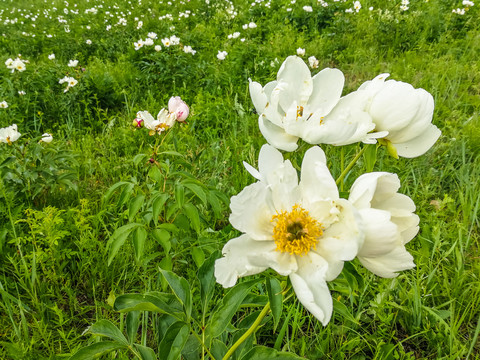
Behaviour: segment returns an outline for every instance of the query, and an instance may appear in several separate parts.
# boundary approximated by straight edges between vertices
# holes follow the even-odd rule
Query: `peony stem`
[[[263,309],[260,313],[255,321],[251,326],[233,345],[227,352],[223,358],[222,360],[226,360],[230,358],[234,352],[250,335],[256,331],[264,317],[265,317],[270,310],[270,302],[267,302],[267,303]]]
[[[336,183],[338,185],[348,173],[356,163],[360,157],[365,151],[367,147],[368,146],[364,146],[355,156],[352,160],[343,171],[339,177],[337,178]]]

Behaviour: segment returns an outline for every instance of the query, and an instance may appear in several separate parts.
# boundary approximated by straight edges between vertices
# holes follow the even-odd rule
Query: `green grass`
[[[380,152],[376,169],[398,173],[402,183],[401,192],[413,198],[421,220],[419,235],[407,245],[417,266],[394,279],[382,279],[369,273],[356,261],[347,264],[339,278],[329,284],[336,305],[331,322],[325,328],[292,297],[285,301],[277,329],[270,315],[251,341],[310,359],[480,359],[480,260],[479,256],[480,160],[480,89],[478,3],[461,16],[451,12],[462,4],[455,1],[411,1],[409,11],[399,11],[400,2],[364,1],[358,14],[344,13],[353,4],[329,1],[327,9],[301,0],[272,2],[271,8],[234,0],[237,17],[228,15],[226,1],[173,1],[173,6],[144,0],[140,4],[107,0],[96,16],[84,12],[98,3],[91,0],[67,7],[80,13],[65,15],[63,1],[33,6],[30,1],[0,1],[0,18],[19,18],[16,24],[4,24],[0,35],[0,101],[6,100],[10,107],[0,110],[0,128],[16,123],[23,135],[18,144],[32,138],[25,150],[1,144],[0,163],[13,154],[18,160],[8,165],[19,173],[2,181],[0,196],[0,359],[65,359],[83,347],[101,339],[84,331],[95,322],[107,318],[126,333],[130,319],[111,308],[113,296],[151,291],[171,292],[158,269],[170,270],[188,281],[193,297],[193,318],[209,317],[227,291],[217,285],[205,312],[200,304],[201,293],[197,273],[204,260],[238,234],[229,223],[228,199],[253,181],[241,161],[255,166],[263,141],[248,91],[248,77],[263,84],[275,79],[280,64],[300,46],[320,60],[320,69],[327,66],[340,68],[346,76],[345,94],[384,71],[393,78],[428,90],[435,98],[434,124],[442,130],[442,136],[428,154],[415,159],[395,160]],[[165,164],[159,182],[148,161],[155,139],[130,126],[136,112],[145,109],[155,114],[176,94],[190,105],[191,114],[186,124],[174,128],[160,150],[181,153],[159,155],[157,161]],[[127,240],[109,264],[109,240],[116,229],[132,222],[142,223],[150,231],[141,257],[132,240]],[[142,314],[136,342],[156,349],[169,323],[158,314]],[[167,193],[168,199],[159,216],[175,226],[164,243],[150,234],[157,226],[143,217],[154,194]],[[160,38],[175,34],[198,52],[192,56],[176,45],[156,53],[151,46],[135,51],[132,44],[152,30]],[[233,326],[246,328],[260,308],[261,297],[245,303],[233,318]],[[105,12],[123,11],[129,23],[105,31]],[[29,61],[26,72],[12,74],[2,63],[18,54]],[[323,145],[333,177],[341,174],[338,148]],[[204,193],[218,200],[204,201],[182,184],[193,179],[201,185]],[[34,28],[24,14],[57,7],[52,20],[39,15]],[[120,181],[133,184],[131,193],[116,191],[105,201],[107,190]],[[77,78],[79,83],[65,94],[58,80],[68,74]],[[198,209],[198,228],[189,211],[174,207],[182,200]],[[37,138],[46,131],[54,134],[54,143],[36,147]],[[132,198],[144,194],[143,207],[131,217]],[[346,179],[346,190],[363,170],[358,165]],[[266,288],[260,282],[250,293],[265,296]],[[178,20],[178,13],[188,8],[197,15]],[[55,19],[61,14],[69,21],[70,33]],[[219,49],[229,52],[224,62],[215,58]],[[301,164],[300,154],[287,154],[294,164]],[[254,21],[259,27],[243,31],[242,25]],[[80,60],[75,70],[66,65],[71,58]],[[234,31],[242,32],[238,39],[226,39]],[[355,145],[346,148],[347,156],[353,157]],[[303,5],[313,5],[313,13],[302,11]],[[169,12],[175,20],[157,20]],[[137,30],[135,15],[145,23]],[[119,352],[118,358],[129,358],[128,352]],[[201,334],[199,325],[192,321],[192,328]],[[46,57],[53,52],[57,58],[52,61]],[[107,23],[116,24],[116,15]],[[24,30],[36,37],[21,35]],[[218,344],[211,351],[222,351]]]

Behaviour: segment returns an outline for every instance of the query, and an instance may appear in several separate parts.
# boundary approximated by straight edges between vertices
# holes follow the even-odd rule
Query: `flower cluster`
[[[20,72],[22,72],[26,70],[26,66],[24,61],[23,61],[18,57],[14,60],[10,58],[5,61],[5,64],[8,69],[11,69],[12,74],[16,70]]]
[[[346,261],[357,259],[367,269],[378,276],[389,278],[397,276],[398,272],[415,267],[413,258],[405,246],[419,231],[419,217],[414,213],[416,208],[411,198],[399,193],[400,181],[396,174],[385,172],[371,172],[359,176],[351,186],[348,198],[341,198],[337,185],[328,168],[325,154],[320,147],[314,146],[306,151],[301,165],[300,178],[289,160],[285,160],[278,149],[293,151],[299,138],[313,144],[345,145],[360,141],[367,143],[383,142],[387,144],[402,156],[415,157],[427,151],[439,137],[440,131],[431,124],[433,109],[433,97],[423,89],[415,89],[409,84],[386,79],[389,74],[382,74],[360,86],[356,91],[341,98],[344,78],[339,69],[324,69],[312,78],[306,64],[298,57],[290,56],[281,67],[276,80],[264,86],[250,81],[250,91],[253,103],[258,112],[260,129],[269,143],[261,148],[258,161],[258,169],[244,162],[247,171],[257,180],[231,199],[229,222],[243,234],[227,242],[222,251],[223,255],[215,264],[216,281],[226,287],[233,287],[240,277],[257,274],[271,268],[281,275],[287,276],[299,300],[309,312],[325,325],[331,320],[333,303],[327,283],[338,277]]]
[[[289,56],[279,69],[276,81],[272,81],[262,87],[259,83],[250,81],[250,92],[253,103],[259,116],[259,127],[267,142],[280,150],[291,151],[297,150],[297,139],[302,139],[310,144],[328,144],[340,146],[358,142],[375,143],[379,139],[400,156],[410,158],[422,155],[435,143],[441,133],[437,127],[431,124],[434,106],[433,96],[423,89],[416,89],[409,84],[392,80],[385,81],[389,74],[382,74],[373,79],[362,84],[358,90],[341,97],[344,84],[344,75],[339,69],[325,68],[312,77],[307,66],[299,56]]]
[[[159,112],[156,119],[147,111],[141,111],[137,112],[136,117],[133,122],[133,125],[138,128],[144,127],[148,129],[150,135],[160,134],[174,126],[176,122],[185,122],[185,121],[189,114],[189,107],[179,96],[169,98],[168,106],[168,110],[163,108]]]

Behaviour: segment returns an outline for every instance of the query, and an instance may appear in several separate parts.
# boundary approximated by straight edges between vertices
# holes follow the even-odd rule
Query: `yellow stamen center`
[[[303,106],[297,106],[296,118],[298,119],[298,118],[303,116],[303,112],[304,108]]]
[[[315,219],[310,216],[307,210],[303,209],[300,205],[295,204],[290,212],[284,211],[273,216],[271,221],[275,223],[273,231],[273,237],[277,247],[277,251],[286,252],[290,254],[303,255],[307,254],[311,249],[315,249],[318,239],[323,233],[321,224]]]

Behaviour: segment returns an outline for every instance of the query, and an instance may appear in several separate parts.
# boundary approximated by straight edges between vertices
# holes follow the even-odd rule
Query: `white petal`
[[[293,136],[286,133],[283,128],[275,125],[270,121],[261,115],[259,118],[259,127],[262,134],[270,145],[274,146],[275,148],[287,151],[292,151],[296,150],[298,146],[296,143],[298,141],[298,137]]]
[[[266,144],[262,146],[259,154],[259,158],[258,163],[259,167],[259,171],[263,178],[266,179],[273,173],[279,169],[284,164],[284,160],[282,155],[275,147]]]
[[[358,254],[359,257],[377,257],[389,253],[397,246],[401,244],[401,239],[396,225],[391,221],[391,217],[388,211],[373,209],[362,209],[360,213],[363,223],[363,229],[365,233],[365,240]]]
[[[374,196],[377,188],[378,179],[389,174],[385,172],[370,172],[362,175],[356,179],[352,186],[350,190],[349,201],[352,202],[357,209],[370,208]],[[395,190],[392,192],[396,192],[396,188]]]
[[[263,179],[259,171],[253,167],[249,164],[244,161],[243,160],[243,164],[247,171],[255,178],[259,180]]]
[[[259,83],[255,82],[254,82],[249,79],[249,90],[252,101],[255,108],[258,114],[261,114],[264,110],[266,106],[268,99],[267,101],[267,96],[264,92],[263,88],[262,87]]]
[[[328,268],[327,262],[320,256],[311,252],[305,256],[298,258],[298,262],[299,268],[297,272],[290,275],[290,279],[294,290],[299,300],[308,311],[313,315],[325,326],[330,320],[333,310],[333,302],[327,285],[325,279],[325,274]]]
[[[297,56],[288,56],[280,68],[277,75],[277,88],[281,89],[279,96],[279,103],[283,110],[287,110],[295,100],[299,104],[306,104],[312,92],[313,84],[309,68],[301,58]]]
[[[237,195],[232,197],[230,205],[232,212],[229,219],[230,222],[236,229],[249,235],[256,240],[271,240],[273,235],[273,225],[271,221],[274,214],[270,193],[265,184],[261,182],[257,182],[246,187]]]
[[[339,198],[338,189],[335,182],[328,169],[324,152],[320,147],[312,147],[306,152],[302,163],[300,187],[301,189],[303,198],[312,203],[321,200],[335,200]]]
[[[396,147],[398,155],[407,158],[413,158],[422,155],[430,149],[438,139],[441,135],[441,131],[435,126],[431,125],[422,133],[418,136],[406,142],[395,144],[393,145]]]
[[[391,252],[383,256],[371,258],[365,257],[359,257],[360,262],[369,270],[375,274],[382,277],[387,278],[392,278],[398,276],[397,272],[414,268],[415,266],[412,255],[406,250],[404,246],[398,246]]]
[[[313,90],[309,100],[308,101],[310,111],[315,112],[321,110],[323,117],[332,110],[339,100],[341,96],[345,79],[343,73],[338,69],[326,68],[317,73],[313,78]]]

